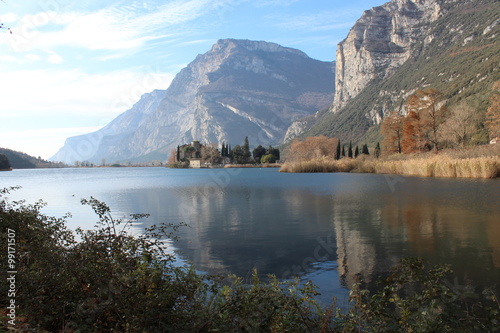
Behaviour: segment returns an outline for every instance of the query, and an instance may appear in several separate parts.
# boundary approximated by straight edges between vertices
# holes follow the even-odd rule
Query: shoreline
[[[284,165],[283,164],[275,163],[264,163],[262,164],[227,164],[222,168],[280,168]]]
[[[328,173],[341,172],[385,174],[393,174],[406,176],[460,178],[494,179],[500,177],[500,154],[498,151],[500,146],[494,145],[499,147],[484,148],[487,153],[480,156],[474,156],[476,151],[444,151],[438,154],[431,153],[427,153],[408,155],[398,155],[383,157],[378,159],[364,155],[362,155],[355,159],[347,158],[336,160],[326,157],[305,161],[294,161],[284,163],[279,172],[300,173],[305,173],[324,172]]]

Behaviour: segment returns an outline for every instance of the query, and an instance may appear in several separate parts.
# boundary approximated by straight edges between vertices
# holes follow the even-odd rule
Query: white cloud
[[[43,113],[45,116],[70,115],[79,115],[83,113],[88,116],[114,117],[116,113],[123,112],[139,99],[142,94],[157,89],[166,89],[173,78],[173,74],[158,71],[151,67],[149,70],[144,72],[124,71],[111,72],[104,75],[90,75],[77,70],[41,70],[9,72],[2,74],[2,79],[9,84],[4,85],[0,91],[0,99],[2,103],[0,110],[0,117],[21,112],[27,116],[31,116]]]
[[[33,62],[38,61],[40,60],[40,56],[39,56],[35,54],[26,54],[24,57],[24,59],[28,62]]]
[[[47,159],[55,154],[60,147],[62,147],[67,137],[93,132],[97,130],[101,127],[95,126],[93,127],[59,128],[52,128],[32,130],[8,131],[0,131],[0,137],[1,147],[3,147],[26,153],[36,157],[41,156],[42,158]]]
[[[63,62],[63,58],[59,55],[54,52],[50,51],[49,50],[50,55],[48,56],[47,61],[52,64],[61,64]]]
[[[24,64],[34,62],[40,60],[40,56],[39,56],[35,54],[27,54],[22,57],[18,57],[10,55],[1,55],[0,58],[0,62],[5,63],[16,63],[21,65]]]
[[[1,21],[3,23],[12,23],[17,21],[18,20],[18,16],[16,14],[12,13],[5,13],[7,14],[2,14]]]
[[[14,73],[4,73],[1,78],[9,83],[4,85],[0,91],[0,146],[14,149],[45,158],[52,156],[63,144],[67,137],[91,132],[107,124],[119,114],[125,111],[138,101],[142,94],[157,89],[166,89],[174,77],[171,73],[159,72],[152,68],[148,71],[143,72],[127,71],[119,71],[101,75],[90,75],[77,70],[68,71],[54,70],[18,71]],[[89,127],[73,127],[84,120]],[[72,128],[63,128],[68,126]]]
[[[47,11],[25,16],[20,20],[21,24],[12,28],[14,32],[11,36],[0,36],[0,43],[9,44],[14,51],[25,51],[35,49],[51,49],[62,45],[66,46],[71,45],[92,50],[128,50],[142,46],[149,41],[176,35],[180,33],[187,34],[190,30],[195,29],[195,25],[186,24],[198,18],[212,10],[219,10],[227,4],[228,0],[189,0],[176,0],[160,6],[140,6],[136,3],[126,7],[110,6],[93,13],[63,12],[53,12]]]

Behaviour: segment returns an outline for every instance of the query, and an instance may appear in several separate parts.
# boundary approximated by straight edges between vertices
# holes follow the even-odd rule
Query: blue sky
[[[94,131],[108,123],[138,100],[142,94],[157,89],[166,89],[175,75],[198,55],[207,52],[218,39],[228,38],[262,40],[302,50],[313,58],[325,61],[334,61],[337,43],[346,37],[349,30],[364,10],[384,4],[385,0],[205,0],[137,1],[4,0],[0,2],[0,21],[12,29],[12,35],[4,29],[0,32],[0,73],[3,82],[0,92],[0,146],[47,158],[51,157],[63,144],[67,137]]]

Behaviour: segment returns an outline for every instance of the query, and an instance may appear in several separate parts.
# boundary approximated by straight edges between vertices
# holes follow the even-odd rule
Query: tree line
[[[242,145],[237,145],[233,147],[229,144],[223,142],[220,151],[215,144],[201,144],[195,143],[179,146],[174,150],[172,150],[168,163],[171,167],[189,167],[190,160],[194,158],[201,159],[201,165],[244,164],[275,163],[281,159],[280,150],[272,146],[266,148],[260,145],[251,151],[250,144],[247,135]]]
[[[237,145],[232,148],[231,149],[231,145],[226,145],[224,142],[222,145],[221,156],[229,158],[230,162],[234,164],[245,164],[274,163],[280,160],[280,150],[270,145],[267,149],[261,145],[258,146],[251,151],[249,142],[248,137],[245,137],[243,145]]]
[[[358,145],[354,146],[351,141],[347,144],[342,144],[338,138],[328,138],[325,136],[318,136],[314,137],[308,137],[301,141],[297,139],[293,141],[290,148],[289,159],[291,161],[304,161],[323,158],[327,157],[338,160],[344,158],[356,158],[361,155],[370,155],[369,149],[367,144],[363,144],[360,148]],[[380,154],[380,145],[377,144],[373,153],[377,158]]]
[[[395,111],[391,112],[385,117],[379,128],[383,138],[382,145],[378,142],[373,145],[371,155],[378,158],[382,155],[419,153],[430,151],[438,151],[445,148],[461,148],[500,140],[500,80],[494,83],[489,107],[485,113],[480,112],[465,100],[448,108],[442,93],[433,88],[420,89],[408,97],[404,105],[405,115]],[[338,160],[344,158],[356,158],[361,155],[370,155],[370,151],[367,144],[353,146],[352,142],[342,144],[338,138],[329,138],[324,136],[308,137],[301,141],[295,139],[290,146],[288,161],[305,161],[327,157]]]
[[[442,93],[433,88],[420,89],[408,97],[405,105],[406,115],[402,115],[398,112],[391,112],[381,124],[381,133],[384,138],[382,144],[385,154],[400,153],[407,154],[434,150],[436,152],[444,148],[463,148],[473,145],[488,143],[489,139],[493,140],[500,137],[500,80],[493,85],[493,92],[490,106],[485,114],[479,112],[465,100],[463,100],[449,108],[447,107]]]

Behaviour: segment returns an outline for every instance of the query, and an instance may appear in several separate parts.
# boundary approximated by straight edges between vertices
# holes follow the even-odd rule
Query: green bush
[[[164,252],[163,238],[174,238],[175,231],[182,225],[163,225],[150,227],[141,235],[133,235],[128,230],[130,223],[148,217],[144,214],[132,215],[128,221],[114,219],[108,206],[94,198],[82,200],[82,204],[91,206],[100,219],[95,229],[71,231],[66,227],[65,218],[54,218],[40,213],[43,203],[10,202],[7,197],[10,189],[0,190],[0,239],[5,245],[14,230],[16,247],[16,326],[9,325],[7,312],[2,312],[1,329],[16,332],[350,332],[404,332],[495,331],[498,327],[499,303],[493,294],[471,301],[447,286],[445,278],[450,272],[446,265],[427,271],[420,259],[405,259],[385,281],[378,292],[372,295],[359,284],[352,289],[350,310],[342,311],[333,304],[325,309],[315,301],[316,287],[310,283],[300,284],[298,280],[284,283],[271,276],[268,282],[261,282],[255,270],[250,283],[245,283],[241,278],[200,275],[190,266],[176,266],[174,256]],[[9,304],[8,284],[3,278],[0,298],[3,304]],[[7,253],[2,250],[0,261],[7,263]]]

